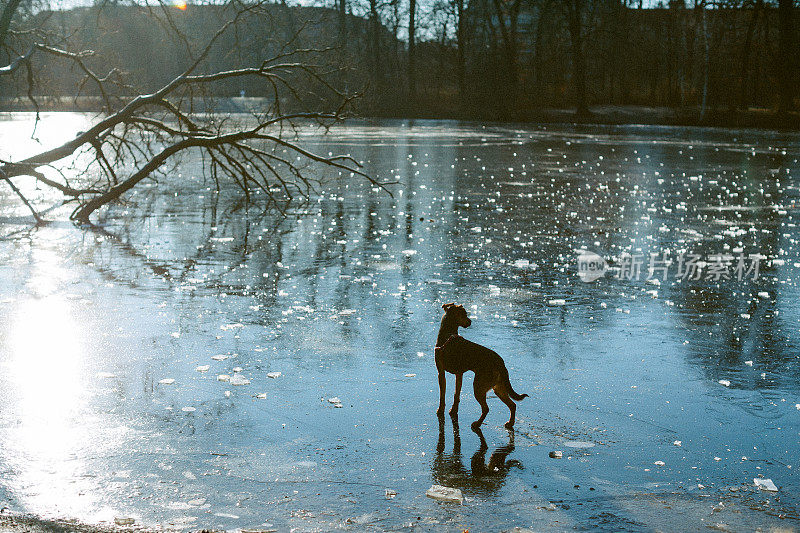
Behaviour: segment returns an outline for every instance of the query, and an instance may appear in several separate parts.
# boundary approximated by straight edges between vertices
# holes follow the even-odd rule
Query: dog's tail
[[[512,399],[516,401],[520,401],[528,396],[528,394],[521,394],[521,395],[514,391],[512,386],[510,382],[510,378],[507,369],[504,371],[506,384],[509,394]]]

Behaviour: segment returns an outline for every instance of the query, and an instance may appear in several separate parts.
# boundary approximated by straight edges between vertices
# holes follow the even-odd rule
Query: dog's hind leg
[[[486,399],[486,394],[491,387],[488,387],[483,383],[476,377],[473,385],[475,397],[483,410],[479,419],[472,423],[472,428],[475,429],[480,427],[489,412],[489,408]]]
[[[515,422],[515,417],[516,405],[512,399],[510,398],[509,394],[504,385],[501,384],[494,388],[494,390],[497,395],[508,407],[510,411],[510,418],[508,422],[503,426],[508,429],[512,429]]]
[[[455,388],[453,404],[451,409],[448,413],[452,416],[457,416],[460,399],[460,396],[462,384],[463,374],[456,374]]]

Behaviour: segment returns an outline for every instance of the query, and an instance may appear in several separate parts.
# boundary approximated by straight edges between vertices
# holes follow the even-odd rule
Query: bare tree
[[[167,28],[189,58],[188,65],[154,92],[138,92],[125,72],[113,66],[100,73],[97,66],[103,64],[90,49],[71,50],[70,34],[56,37],[41,25],[42,16],[21,18],[15,27],[15,15],[26,0],[9,0],[0,18],[0,44],[10,59],[0,70],[0,81],[11,77],[36,104],[36,92],[51,73],[45,67],[56,61],[80,72],[79,88],[93,86],[103,110],[91,127],[56,147],[28,157],[0,161],[0,180],[11,188],[39,222],[41,215],[17,185],[19,179],[31,179],[62,194],[66,202],[75,203],[72,219],[85,223],[96,210],[118,199],[146,178],[155,177],[164,166],[184,153],[200,153],[207,164],[206,168],[220,189],[222,178],[232,180],[248,199],[258,190],[268,205],[278,205],[278,201],[311,194],[318,185],[317,175],[307,171],[307,165],[320,164],[376,182],[362,171],[356,161],[346,156],[320,156],[302,147],[287,134],[297,122],[312,121],[327,127],[341,118],[351,98],[326,81],[331,71],[322,60],[327,50],[294,47],[301,28],[269,57],[251,58],[252,64],[230,68],[215,68],[209,57],[216,46],[230,46],[230,36],[237,28],[264,16],[265,3],[241,4],[234,0],[223,6],[213,6],[213,12],[221,16],[221,26],[200,45],[175,23],[172,5],[140,6],[153,17],[153,22]],[[262,109],[245,116],[227,117],[211,112],[220,89],[238,80],[258,80],[268,98]]]

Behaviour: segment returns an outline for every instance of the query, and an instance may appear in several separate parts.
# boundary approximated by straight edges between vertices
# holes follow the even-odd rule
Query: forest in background
[[[674,1],[654,6],[626,0],[440,0],[422,4],[416,0],[336,0],[333,5],[297,6],[276,2],[259,17],[226,37],[210,54],[207,64],[215,69],[238,68],[263,54],[309,48],[326,51],[324,69],[332,83],[344,91],[364,93],[357,105],[358,113],[376,116],[431,117],[526,120],[549,108],[576,110],[576,117],[588,117],[592,106],[637,106],[666,108],[702,119],[711,115],[759,112],[788,116],[796,109],[799,52],[797,23],[800,11],[792,0]],[[193,60],[182,40],[204,41],[231,15],[231,4],[181,4],[174,6],[130,6],[118,3],[99,4],[59,11],[41,10],[30,13],[28,24],[52,35],[69,35],[71,46],[96,52],[85,60],[103,70],[114,66],[137,82],[130,94],[152,91],[180,72]],[[82,71],[53,59],[35,74],[46,79],[36,85],[40,95],[98,97],[96,85],[81,83]],[[269,86],[257,79],[236,79],[215,88],[219,96],[272,97]],[[24,97],[26,79],[0,79],[1,95]],[[10,48],[23,51],[28,34],[13,35]],[[308,88],[307,99],[320,92]]]

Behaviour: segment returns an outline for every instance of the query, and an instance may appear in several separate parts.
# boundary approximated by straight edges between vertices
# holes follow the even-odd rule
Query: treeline
[[[592,105],[666,106],[677,109],[695,108],[701,116],[712,110],[736,111],[757,108],[785,113],[796,109],[799,53],[797,25],[800,11],[792,0],[670,1],[667,5],[625,0],[436,0],[432,5],[417,5],[417,17],[406,16],[406,28],[418,19],[423,27],[403,32],[403,24],[397,25],[396,14],[415,7],[415,0],[389,0],[374,14],[400,38],[425,35],[415,47],[408,45],[410,71],[396,68],[391,47],[383,53],[381,62],[390,87],[406,87],[404,94],[381,98],[379,89],[376,105],[385,112],[387,102],[403,102],[403,111],[434,114],[446,109],[459,116],[524,117],[546,107],[573,108],[585,115]],[[373,84],[380,88],[380,77]]]
[[[292,57],[313,63],[333,86],[347,92],[364,91],[359,111],[372,115],[524,119],[546,108],[571,108],[586,116],[593,106],[654,106],[696,110],[701,115],[722,110],[732,112],[755,108],[785,114],[796,110],[799,51],[797,25],[800,11],[792,0],[671,1],[666,5],[624,0],[334,0],[334,5],[292,7],[284,3],[261,6],[261,12],[225,34],[206,60],[210,69],[236,68],[253,63],[254,59],[298,50],[315,49],[314,56]],[[132,94],[157,88],[193,61],[190,44],[208,39],[233,13],[231,5],[141,6],[100,5],[33,14],[42,22],[28,25],[69,36],[69,47],[97,52],[85,60],[100,73],[117,66]],[[51,95],[97,95],[97,89],[71,64],[49,59],[46,83],[37,84],[37,90]],[[217,89],[225,96],[274,96],[271,87],[252,79],[230,81]],[[2,93],[24,95],[25,79],[19,78],[13,83],[0,80]],[[323,82],[305,89],[307,99],[324,98]],[[16,47],[24,48],[24,34]]]

